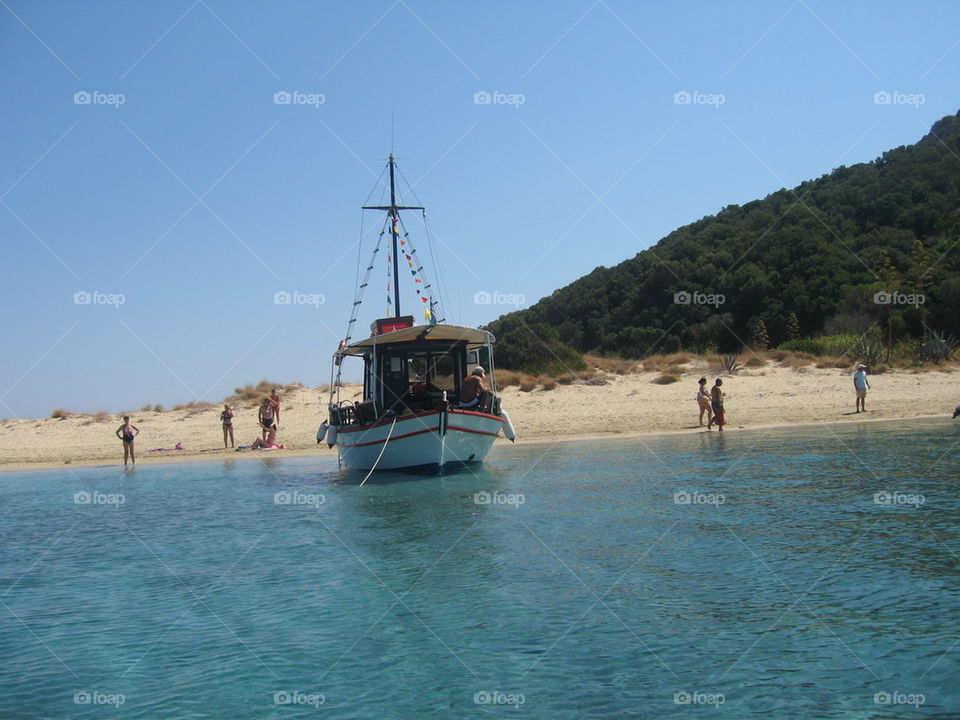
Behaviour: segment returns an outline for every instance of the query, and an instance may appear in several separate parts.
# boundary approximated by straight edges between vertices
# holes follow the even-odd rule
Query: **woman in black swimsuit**
[[[234,448],[234,436],[232,423],[234,415],[231,406],[225,403],[224,408],[220,416],[222,423],[224,446],[226,448],[228,447],[227,442],[229,436],[229,446]]]
[[[126,466],[129,458],[135,466],[135,454],[134,439],[139,432],[139,428],[131,424],[129,415],[122,418],[124,422],[115,432],[116,436],[122,441],[124,452],[124,465]]]

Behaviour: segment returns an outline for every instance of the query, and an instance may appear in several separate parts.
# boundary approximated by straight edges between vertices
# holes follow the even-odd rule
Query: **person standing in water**
[[[699,425],[703,426],[704,413],[706,413],[708,422],[712,421],[713,414],[711,404],[711,398],[710,394],[706,389],[707,378],[701,378],[698,382],[699,385],[696,397],[699,407]]]
[[[866,392],[870,387],[866,371],[866,365],[860,364],[853,377],[853,381],[856,397],[856,402],[855,409],[856,413],[865,412],[865,400]]]
[[[233,425],[232,425],[234,414],[230,405],[225,403],[224,409],[221,413],[220,417],[222,424],[224,447],[228,447],[227,442],[229,437],[230,447],[234,447],[234,440]]]
[[[124,464],[126,467],[129,459],[135,466],[135,445],[134,440],[136,436],[140,432],[138,428],[130,422],[130,416],[123,416],[123,423],[115,432],[116,436],[122,441],[124,452]]]
[[[718,425],[718,429],[721,433],[725,424],[725,415],[723,401],[724,394],[722,391],[722,379],[718,378],[711,390],[711,405],[713,412],[713,417],[707,424],[708,431],[714,423]]]

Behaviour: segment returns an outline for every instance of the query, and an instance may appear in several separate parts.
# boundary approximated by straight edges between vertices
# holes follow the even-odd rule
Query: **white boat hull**
[[[503,418],[479,412],[452,410],[446,414],[446,433],[441,432],[442,414],[438,411],[417,414],[362,427],[340,427],[337,444],[343,464],[352,469],[369,470],[375,466],[379,470],[400,469],[427,466],[442,467],[447,464],[482,462],[504,424]]]

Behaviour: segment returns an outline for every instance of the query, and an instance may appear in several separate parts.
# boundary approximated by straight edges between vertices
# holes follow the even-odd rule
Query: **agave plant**
[[[931,331],[926,341],[918,344],[917,350],[918,360],[922,362],[938,362],[951,359],[956,353],[958,344],[956,337],[935,331]]]
[[[854,343],[850,349],[849,354],[860,359],[869,366],[874,366],[878,364],[883,354],[884,350],[882,344],[873,338],[867,337],[861,337]]]
[[[740,365],[738,356],[734,354],[722,355],[720,364],[723,371],[730,374],[736,373],[742,366]]]

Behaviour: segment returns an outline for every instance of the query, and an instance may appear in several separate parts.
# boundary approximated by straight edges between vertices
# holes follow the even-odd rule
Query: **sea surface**
[[[484,465],[443,476],[377,475],[360,488],[361,474],[338,469],[335,460],[242,455],[219,462],[0,474],[2,564],[0,571],[0,718],[515,718],[958,718],[960,708],[960,423],[932,421],[497,447]]]

